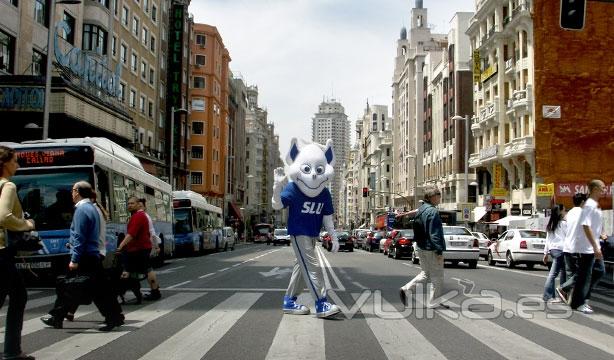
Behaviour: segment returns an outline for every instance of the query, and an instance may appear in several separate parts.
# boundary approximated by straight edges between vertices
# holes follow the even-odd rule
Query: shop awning
[[[509,226],[511,221],[524,221],[530,218],[529,216],[522,216],[510,215],[495,221],[491,224],[496,224],[500,226]]]
[[[235,217],[241,221],[243,220],[242,217],[241,211],[240,210],[236,205],[234,202],[229,202],[230,206]]]
[[[473,208],[473,221],[477,223],[478,222],[485,216],[487,212],[486,207],[480,206]]]

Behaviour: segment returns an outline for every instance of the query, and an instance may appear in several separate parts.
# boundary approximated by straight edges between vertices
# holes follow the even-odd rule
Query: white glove
[[[284,168],[282,167],[277,167],[279,168],[274,169],[274,182],[273,187],[276,191],[278,188],[280,192],[285,186],[288,182],[288,179],[284,172]]]
[[[331,243],[332,247],[331,248],[331,252],[335,253],[338,252],[339,248],[339,243],[336,235],[334,234],[332,234],[331,237]]]

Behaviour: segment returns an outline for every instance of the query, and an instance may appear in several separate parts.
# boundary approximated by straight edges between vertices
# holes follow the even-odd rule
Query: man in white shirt
[[[556,290],[559,296],[565,303],[569,303],[570,298],[569,294],[576,282],[576,274],[578,261],[577,254],[573,251],[572,246],[575,241],[576,231],[582,210],[582,208],[587,198],[586,194],[578,193],[573,196],[573,201],[574,207],[568,211],[565,219],[567,224],[566,233],[563,245],[563,253],[565,261],[567,280],[560,285]]]
[[[576,275],[576,282],[570,303],[570,308],[587,313],[593,313],[592,309],[585,304],[585,300],[589,290],[591,281],[591,274],[595,259],[603,259],[599,244],[599,239],[603,224],[602,214],[598,204],[598,199],[605,195],[606,187],[603,181],[599,180],[592,180],[589,184],[589,197],[584,205],[576,231],[575,241],[572,246],[572,251],[579,254],[579,258],[578,267]]]

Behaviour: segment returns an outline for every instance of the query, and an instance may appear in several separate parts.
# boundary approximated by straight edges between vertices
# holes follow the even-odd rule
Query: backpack
[[[429,235],[426,230],[425,225],[422,220],[421,216],[426,210],[430,208],[430,206],[426,206],[423,210],[418,212],[414,218],[413,226],[414,234],[414,240],[417,244],[419,248],[424,249],[426,245],[429,238]]]

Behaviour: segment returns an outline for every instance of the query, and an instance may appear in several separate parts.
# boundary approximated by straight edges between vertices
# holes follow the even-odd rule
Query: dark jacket
[[[414,222],[414,235],[416,243],[421,250],[433,251],[440,256],[446,249],[445,241],[443,233],[443,228],[441,219],[439,215],[439,210],[431,204],[426,202],[419,207]]]

